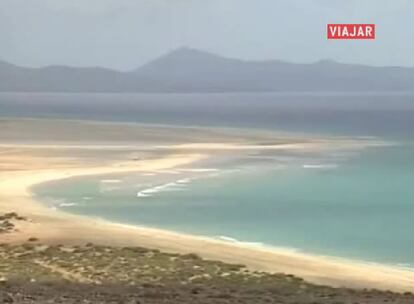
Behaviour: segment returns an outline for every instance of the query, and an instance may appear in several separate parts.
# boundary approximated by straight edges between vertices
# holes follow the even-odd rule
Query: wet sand
[[[251,247],[229,242],[145,227],[129,226],[52,210],[34,199],[30,190],[35,184],[78,176],[134,172],[158,172],[167,169],[196,166],[200,162],[219,156],[242,155],[248,151],[274,150],[274,152],[295,150],[316,151],[323,149],[340,149],[347,146],[359,146],[377,144],[349,139],[330,139],[278,136],[268,133],[249,133],[239,134],[235,131],[136,125],[132,124],[99,123],[49,120],[8,120],[2,119],[0,125],[0,213],[15,211],[31,220],[15,222],[18,231],[0,235],[2,242],[19,243],[35,237],[48,244],[83,244],[90,242],[114,246],[140,246],[181,253],[196,253],[205,258],[244,264],[253,270],[294,274],[313,283],[360,288],[388,289],[398,291],[414,291],[414,272],[394,267],[319,256],[307,255],[283,249]]]

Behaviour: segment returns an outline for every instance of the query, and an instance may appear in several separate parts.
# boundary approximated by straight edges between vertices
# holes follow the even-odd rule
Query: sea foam
[[[63,203],[59,204],[59,207],[70,207],[78,205],[77,203]]]
[[[305,169],[334,169],[338,167],[338,165],[336,164],[304,164],[302,167]]]
[[[174,182],[168,182],[168,183],[149,188],[142,190],[137,193],[137,197],[150,197],[159,192],[166,191],[179,191],[183,189],[186,185],[187,184],[191,182],[191,178],[183,178],[185,179],[181,179]]]
[[[102,183],[112,184],[117,183],[121,183],[122,181],[123,180],[115,179],[106,179],[99,181]]]

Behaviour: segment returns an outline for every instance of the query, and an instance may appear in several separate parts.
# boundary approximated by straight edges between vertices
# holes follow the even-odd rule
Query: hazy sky
[[[200,0],[0,0],[0,59],[21,65],[40,66],[51,64],[61,64],[77,66],[102,66],[126,70],[134,68],[179,46],[188,46],[235,58],[248,59],[280,59],[295,62],[311,62],[326,58],[340,61],[380,65],[391,65],[414,66],[414,0]],[[377,39],[373,41],[326,41],[326,23],[375,23],[377,27]]]

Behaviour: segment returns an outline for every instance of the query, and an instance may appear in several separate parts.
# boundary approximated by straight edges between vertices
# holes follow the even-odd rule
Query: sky
[[[191,47],[229,57],[250,60],[280,59],[291,62],[306,63],[329,59],[341,62],[385,66],[414,66],[414,0],[130,0],[0,0],[0,59],[19,65],[35,67],[55,64],[75,66],[100,66],[122,70],[133,69],[170,51],[183,46]],[[326,23],[376,23],[376,40],[348,41],[326,40]]]

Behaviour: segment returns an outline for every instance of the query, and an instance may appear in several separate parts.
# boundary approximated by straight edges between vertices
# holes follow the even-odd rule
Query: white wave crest
[[[115,183],[121,183],[122,181],[123,180],[115,179],[106,179],[99,181],[102,183],[114,184]]]
[[[229,242],[232,243],[246,246],[257,247],[261,247],[265,246],[263,243],[259,242],[253,242],[241,241],[235,238],[234,238],[227,236],[221,235],[217,237],[217,238],[223,241]]]
[[[336,164],[304,164],[302,167],[305,169],[334,169],[338,167],[338,165]]]
[[[175,182],[171,182],[146,189],[143,190],[137,193],[137,197],[150,197],[159,192],[164,191],[179,191],[183,189],[183,187],[191,181],[191,179],[185,178],[187,179],[182,179],[178,180]]]
[[[178,180],[175,182],[178,184],[187,184],[191,182],[191,179],[189,178],[186,178]]]
[[[226,241],[235,243],[240,242],[236,239],[231,237],[225,236],[220,235],[220,236],[217,237],[220,239]]]
[[[70,207],[78,205],[77,203],[60,203],[58,206],[62,208],[63,207]]]
[[[145,194],[145,190],[137,193],[137,197],[149,197],[153,195],[146,193]]]

